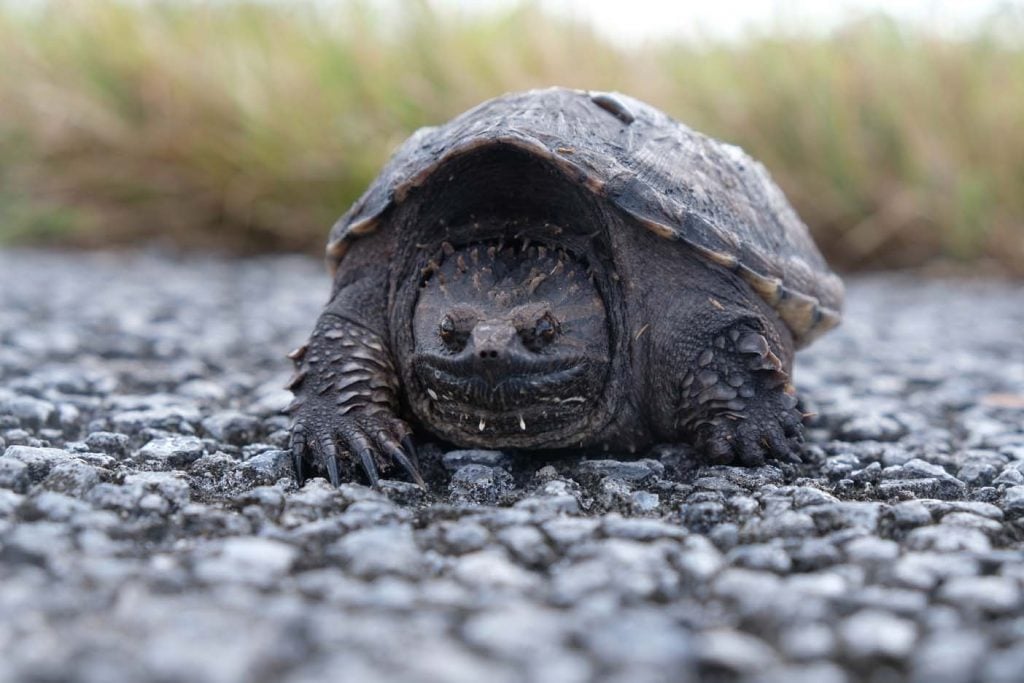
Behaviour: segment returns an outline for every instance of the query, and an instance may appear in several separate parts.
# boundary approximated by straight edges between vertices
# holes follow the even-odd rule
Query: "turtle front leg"
[[[781,344],[758,320],[744,320],[733,324],[719,332],[699,354],[679,384],[679,408],[676,414],[677,428],[712,462],[725,464],[760,465],[768,458],[799,462],[795,447],[802,439],[802,414],[796,409],[797,401],[787,370],[787,364],[778,356],[783,353]]]
[[[340,291],[319,319],[308,343],[289,354],[296,364],[296,373],[287,386],[296,396],[288,410],[292,416],[291,448],[297,481],[301,486],[310,470],[325,471],[333,485],[338,486],[343,476],[339,465],[347,465],[346,477],[352,476],[353,465],[362,468],[372,485],[376,485],[381,473],[398,465],[418,484],[425,486],[419,471],[410,427],[398,417],[398,377],[380,323],[374,324],[373,315],[359,315],[368,305],[373,311],[383,287],[363,281]]]

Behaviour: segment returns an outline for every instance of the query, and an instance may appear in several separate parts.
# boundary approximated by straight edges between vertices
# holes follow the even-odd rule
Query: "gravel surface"
[[[453,451],[423,446],[429,493],[403,482],[384,482],[379,492],[354,483],[335,491],[319,478],[296,490],[286,452],[286,351],[306,338],[329,284],[319,265],[301,258],[176,260],[160,255],[59,254],[9,250],[0,260],[0,680],[59,681],[469,681],[776,681],[818,683],[850,681],[1022,681],[1024,664],[1024,287],[1019,284],[875,277],[851,281],[846,324],[799,357],[797,381],[813,417],[801,467],[700,467],[685,446],[658,447],[644,459],[540,460],[487,451]]]

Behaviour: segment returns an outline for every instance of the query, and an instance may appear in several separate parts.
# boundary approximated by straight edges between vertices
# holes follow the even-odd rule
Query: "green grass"
[[[739,43],[670,41],[638,48],[615,47],[583,25],[547,16],[528,5],[502,13],[460,16],[408,1],[400,17],[381,16],[357,1],[314,7],[292,3],[135,3],[95,0],[88,3],[53,3],[35,11],[0,2],[0,240],[91,245],[145,241],[236,250],[320,250],[328,227],[365,188],[393,148],[418,126],[441,122],[486,98],[511,90],[551,85],[621,90],[657,105],[697,129],[741,145],[770,168],[830,259],[844,268],[917,266],[941,259],[1024,274],[1024,45],[1005,39],[1024,30],[1024,17],[1009,8],[959,41],[879,18],[849,24],[830,36],[770,32]]]

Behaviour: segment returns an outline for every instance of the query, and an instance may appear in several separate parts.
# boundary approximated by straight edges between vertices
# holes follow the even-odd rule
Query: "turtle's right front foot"
[[[297,482],[301,485],[311,473],[326,474],[333,485],[338,486],[343,478],[352,479],[361,467],[371,485],[376,486],[382,473],[388,473],[398,466],[417,484],[425,486],[419,471],[409,425],[395,415],[397,380],[394,367],[381,336],[365,326],[327,312],[321,316],[308,344],[297,349],[288,355],[296,364],[296,372],[286,387],[297,396],[288,410],[292,414],[291,449]]]
[[[420,473],[411,430],[405,422],[383,410],[370,413],[353,410],[345,414],[338,414],[335,407],[314,401],[301,407],[296,414],[291,430],[291,450],[297,483],[301,486],[312,472],[326,473],[332,485],[339,486],[344,470],[352,477],[356,469],[361,468],[372,486],[376,486],[382,474],[400,468],[418,485],[425,488],[425,483]]]

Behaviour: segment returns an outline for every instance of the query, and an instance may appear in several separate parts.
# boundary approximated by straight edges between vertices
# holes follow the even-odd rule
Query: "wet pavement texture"
[[[686,446],[663,446],[635,460],[601,452],[552,461],[497,452],[420,448],[430,491],[388,480],[376,491],[355,482],[334,490],[318,477],[297,489],[287,453],[287,351],[306,339],[328,290],[321,265],[300,257],[234,260],[13,250],[0,259],[0,681],[403,681],[474,682],[555,681],[1018,682],[1024,679],[1024,284],[875,275],[850,280],[845,325],[798,356],[796,380],[810,417],[802,463],[746,468],[700,465]]]

